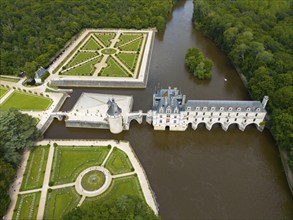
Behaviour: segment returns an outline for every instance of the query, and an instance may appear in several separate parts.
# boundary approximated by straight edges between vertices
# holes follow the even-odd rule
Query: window
[[[232,111],[232,107],[230,107],[229,106],[228,111]]]
[[[258,115],[258,113],[256,113],[255,116],[256,118]]]
[[[240,114],[238,113],[235,115],[238,116]]]
[[[256,111],[260,111],[260,108],[257,108]]]
[[[247,111],[250,111],[251,109],[252,108],[247,108]]]
[[[177,115],[175,115],[174,118],[177,118]]]
[[[220,118],[218,118],[218,121],[220,121]]]
[[[215,109],[215,107],[211,107],[211,111],[214,111]]]
[[[235,118],[234,121],[237,121],[237,118]]]
[[[229,119],[227,119],[227,122],[229,122]]]
[[[160,118],[162,118],[162,115],[160,115]]]
[[[211,116],[213,116],[213,113],[211,113]]]
[[[158,121],[161,123],[162,123],[162,120]]]
[[[177,123],[176,119],[175,121],[174,119],[174,123]]]
[[[202,114],[205,115],[205,112]]]
[[[212,119],[210,119],[210,122],[212,122]]]
[[[196,111],[200,110],[200,108],[198,107],[196,107]]]
[[[219,116],[223,115],[221,114],[223,113],[219,113]]]
[[[246,121],[248,120],[244,120],[244,123],[248,122]]]
[[[203,110],[206,111],[207,109],[207,107],[203,107]]]
[[[187,111],[190,111],[191,109],[191,107],[189,105],[187,108]]]
[[[202,122],[204,119],[205,118],[202,118]]]
[[[196,117],[198,114],[198,112],[196,112]]]
[[[257,121],[255,120],[257,119],[253,119],[253,122]]]
[[[248,115],[248,113],[246,113],[246,118]]]
[[[241,111],[241,108],[239,107],[238,106],[237,111]]]
[[[221,106],[220,111],[223,111],[224,109],[224,107],[222,107]]]

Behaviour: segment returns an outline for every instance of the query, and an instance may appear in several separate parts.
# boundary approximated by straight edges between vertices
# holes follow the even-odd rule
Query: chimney
[[[269,99],[269,97],[268,96],[264,96],[262,103],[263,110],[264,109],[265,109],[266,106]]]

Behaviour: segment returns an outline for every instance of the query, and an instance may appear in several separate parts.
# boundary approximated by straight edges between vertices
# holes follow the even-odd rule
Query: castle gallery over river
[[[157,89],[153,95],[153,104],[152,109],[145,113],[141,111],[131,112],[133,103],[133,96],[127,96],[104,94],[83,93],[76,104],[70,112],[56,112],[51,114],[60,120],[65,116],[65,122],[67,127],[73,127],[96,128],[109,129],[113,133],[119,133],[124,130],[128,130],[132,120],[136,120],[138,123],[142,123],[144,115],[148,124],[152,124],[155,130],[164,130],[168,129],[172,131],[183,131],[187,129],[189,125],[195,130],[199,124],[204,123],[206,128],[209,130],[214,126],[212,125],[219,123],[225,131],[233,124],[237,124],[239,129],[244,131],[247,125],[255,124],[258,130],[262,131],[264,127],[264,120],[267,113],[265,109],[268,99],[266,95],[262,102],[256,101],[238,101],[206,100],[187,100],[185,96],[176,88],[169,87],[168,89]]]

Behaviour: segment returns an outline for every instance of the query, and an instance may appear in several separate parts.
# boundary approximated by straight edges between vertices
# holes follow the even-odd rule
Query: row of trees
[[[144,201],[137,197],[133,196],[121,196],[116,200],[106,203],[96,203],[94,202],[87,204],[87,206],[78,207],[67,214],[64,218],[66,220],[85,220],[90,219],[117,220],[123,219],[134,220],[159,220],[161,217],[156,216],[152,210],[148,206]]]
[[[220,47],[223,51],[227,53],[232,62],[238,67],[246,77],[248,84],[248,88],[253,99],[260,100],[267,94],[270,98],[268,108],[271,119],[271,130],[278,145],[288,150],[290,157],[289,164],[293,169],[293,70],[292,54],[293,42],[293,32],[292,25],[293,21],[292,12],[292,1],[288,0],[281,1],[261,0],[263,1],[223,0],[194,0],[194,12],[193,19],[196,28],[200,29]]]
[[[204,57],[204,56],[200,50],[196,48],[189,48],[187,51],[185,58],[185,63],[190,73],[191,73],[199,79],[203,80],[206,79],[211,79],[212,75],[211,69],[212,71],[213,62],[209,59]]]
[[[0,216],[4,216],[7,210],[10,200],[8,193],[8,189],[16,174],[16,169],[21,159],[21,154],[23,150],[28,149],[32,149],[35,141],[36,140],[41,137],[41,133],[36,127],[36,119],[28,115],[21,113],[15,109],[8,110],[4,110],[0,109]]]
[[[113,1],[105,0],[94,1],[90,0],[74,1],[58,0],[60,1],[43,0],[42,2],[35,0],[13,0],[9,1],[0,1],[1,13],[1,28],[0,37],[1,41],[0,52],[0,74],[14,75],[24,71],[28,74],[33,76],[35,71],[41,66],[47,67],[50,61],[66,44],[70,39],[84,28],[133,28],[138,29],[150,27],[156,27],[159,31],[164,30],[167,16],[172,8],[173,0],[143,0],[117,0]]]

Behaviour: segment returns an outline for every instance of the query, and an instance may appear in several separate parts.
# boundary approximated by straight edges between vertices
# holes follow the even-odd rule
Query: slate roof
[[[219,108],[225,108],[222,110],[226,111],[230,108],[232,108],[231,111],[245,111],[249,108],[253,111],[255,111],[258,107],[260,112],[261,111],[266,111],[263,107],[261,102],[257,101],[232,101],[214,100],[188,100],[185,106],[185,110],[187,110],[189,106],[193,112],[198,106],[202,111],[205,106],[207,111],[211,111],[212,107],[216,108],[213,110],[217,111],[221,109]]]
[[[47,71],[48,70],[42,67],[40,67],[35,73],[35,78],[42,78],[42,76],[44,76]]]
[[[107,102],[108,106],[107,114],[110,116],[118,116],[120,115],[122,111],[121,109],[117,104],[114,99],[114,98],[111,100],[110,100]]]

